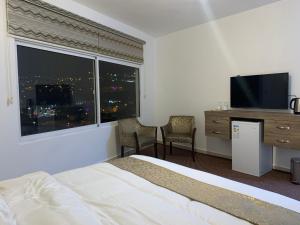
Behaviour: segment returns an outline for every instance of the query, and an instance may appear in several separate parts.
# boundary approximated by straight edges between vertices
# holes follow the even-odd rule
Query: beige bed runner
[[[118,159],[109,162],[113,165],[121,169],[125,170],[145,179],[154,184],[165,188],[182,195],[191,199],[205,204],[225,212],[254,224],[261,225],[300,225],[300,214],[296,212],[247,196],[239,193],[215,186],[207,184],[180,174],[149,162],[130,157]]]

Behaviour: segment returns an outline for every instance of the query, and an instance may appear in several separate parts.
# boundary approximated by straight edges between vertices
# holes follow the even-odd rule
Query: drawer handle
[[[290,126],[277,126],[278,129],[283,130],[290,130]]]
[[[218,131],[212,131],[213,134],[222,134],[222,132]]]
[[[218,124],[220,124],[222,122],[218,120],[214,120],[211,122]]]
[[[286,139],[278,139],[277,142],[279,143],[286,144],[290,143],[290,140]]]

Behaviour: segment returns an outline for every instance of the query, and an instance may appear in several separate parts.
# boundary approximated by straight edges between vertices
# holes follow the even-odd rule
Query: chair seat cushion
[[[155,143],[156,141],[155,137],[143,136],[138,136],[139,144],[141,146],[145,146],[150,145]]]
[[[191,135],[185,134],[170,133],[166,135],[166,141],[168,142],[172,142],[187,143],[192,143],[192,139]]]

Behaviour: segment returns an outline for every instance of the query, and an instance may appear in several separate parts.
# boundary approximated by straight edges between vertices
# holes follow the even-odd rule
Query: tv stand
[[[300,116],[297,116],[291,113],[277,112],[252,111],[242,110],[222,110],[220,111],[205,111],[205,132],[206,136],[211,136],[229,140],[231,140],[231,121],[234,120],[263,121],[263,143],[285,148],[300,149]]]

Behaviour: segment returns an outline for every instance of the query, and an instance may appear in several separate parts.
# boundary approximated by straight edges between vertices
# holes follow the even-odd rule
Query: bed
[[[37,172],[14,179],[0,182],[0,225],[104,225],[179,225],[243,225],[256,224],[252,221],[235,215],[230,212],[223,211],[218,208],[190,198],[155,183],[111,163],[101,163],[57,174],[51,176],[44,172]],[[189,179],[223,189],[231,193],[237,193],[242,196],[246,196],[249,200],[255,200],[259,205],[266,204],[268,210],[271,205],[292,214],[277,224],[300,224],[300,220],[296,220],[300,214],[300,202],[281,195],[253,187],[204,172],[192,169],[154,158],[143,156],[130,156],[130,160],[135,160],[139,163],[147,163],[180,175]],[[261,224],[268,224],[268,219]],[[291,221],[289,217],[296,217]]]

